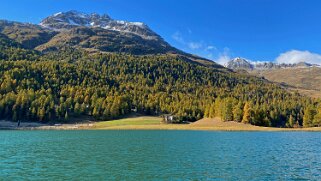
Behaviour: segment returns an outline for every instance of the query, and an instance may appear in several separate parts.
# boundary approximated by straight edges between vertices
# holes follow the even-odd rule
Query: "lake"
[[[321,180],[321,133],[307,132],[221,132],[199,131],[0,131],[0,180],[16,180],[37,179],[42,180],[46,179],[55,180],[305,180]]]

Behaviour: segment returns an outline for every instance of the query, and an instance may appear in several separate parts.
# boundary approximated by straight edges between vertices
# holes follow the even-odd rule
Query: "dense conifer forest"
[[[135,112],[151,115],[173,114],[177,123],[185,121],[195,121],[204,117],[219,117],[224,121],[234,121],[263,126],[283,127],[316,126],[321,125],[321,108],[317,100],[301,96],[297,93],[291,93],[264,79],[232,72],[226,69],[209,67],[194,62],[190,62],[177,55],[145,55],[139,56],[124,54],[112,53],[108,54],[104,53],[88,54],[83,51],[76,51],[72,49],[65,49],[64,51],[49,53],[42,55],[38,52],[24,49],[3,40],[0,44],[0,119],[33,121],[46,122],[50,121],[59,122],[67,122],[76,117],[91,116],[98,120],[109,120]]]

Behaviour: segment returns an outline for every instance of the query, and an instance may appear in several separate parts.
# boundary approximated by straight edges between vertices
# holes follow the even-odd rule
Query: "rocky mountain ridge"
[[[140,36],[145,39],[156,40],[161,37],[154,32],[145,24],[141,22],[132,22],[117,20],[112,19],[109,15],[105,14],[101,15],[94,13],[88,14],[76,11],[69,11],[67,12],[60,12],[50,16],[41,21],[39,25],[45,28],[49,28],[57,31],[66,30],[77,27],[85,27],[102,28],[108,30],[130,33]]]
[[[105,14],[101,15],[94,13],[88,14],[75,11],[67,11],[54,14],[44,19],[38,24],[34,24],[17,22],[4,20],[0,20],[0,36],[2,43],[11,42],[17,47],[33,51],[37,51],[41,54],[53,53],[62,55],[65,52],[73,52],[77,51],[86,52],[91,54],[98,53],[122,53],[134,55],[145,55],[168,54],[181,57],[187,61],[196,62],[208,66],[219,68],[224,67],[212,61],[193,55],[187,53],[177,49],[169,44],[159,35],[149,28],[146,24],[139,22],[132,22],[116,20]],[[7,53],[3,53],[2,57],[12,57]],[[9,49],[3,52],[10,52]]]
[[[285,69],[292,68],[290,69],[297,68],[303,68],[320,67],[320,65],[308,63],[309,62],[301,62],[292,64],[280,63],[282,64],[271,62],[252,62],[244,58],[238,57],[237,57],[228,62],[225,66],[226,67],[233,70],[240,70],[253,71],[268,70],[281,69]]]

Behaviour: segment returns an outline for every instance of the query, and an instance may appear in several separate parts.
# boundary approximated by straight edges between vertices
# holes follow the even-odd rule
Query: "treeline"
[[[309,101],[305,102],[301,100],[294,99],[290,99],[281,101],[274,101],[270,102],[266,101],[261,102],[256,102],[252,100],[246,100],[231,98],[230,97],[223,99],[217,98],[212,104],[208,105],[205,109],[204,116],[208,118],[213,118],[217,117],[222,119],[224,121],[234,121],[261,126],[274,127],[287,127],[291,128],[304,126],[305,127],[312,127],[321,125],[321,109],[320,105],[314,104]],[[297,98],[301,95],[296,94]]]
[[[18,43],[10,39],[4,35],[0,33],[0,60],[9,60],[13,61],[20,60],[35,60],[40,57],[38,53],[36,51],[32,50],[25,49]]]
[[[33,61],[0,61],[0,119],[22,120],[47,122],[52,120],[67,122],[73,117],[84,116],[92,116],[97,119],[108,120],[136,111],[141,113],[153,115],[172,114],[177,117],[177,122],[186,121],[195,121],[204,117],[220,117],[225,121],[237,121],[256,125],[280,127],[313,126],[318,126],[320,110],[317,102],[309,98],[303,97],[295,93],[290,93],[263,79],[234,73],[223,69],[216,69],[184,61],[177,56],[167,55],[138,56],[115,54],[98,54],[91,56],[77,52],[67,52],[63,60],[57,58],[58,54],[48,54]]]

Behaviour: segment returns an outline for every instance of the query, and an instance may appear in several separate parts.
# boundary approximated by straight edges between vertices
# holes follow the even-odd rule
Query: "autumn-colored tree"
[[[222,108],[222,120],[225,121],[233,121],[233,110],[232,99],[228,98],[224,100]]]
[[[315,114],[315,110],[314,110],[313,106],[308,106],[304,111],[303,122],[303,126],[305,127],[309,127],[313,126],[313,122]]]
[[[241,122],[243,118],[243,106],[242,102],[240,102],[234,106],[233,111],[233,115],[234,121]]]
[[[321,125],[321,105],[319,105],[315,116],[314,117],[313,121],[313,125],[316,126],[320,127]]]
[[[251,123],[252,117],[252,110],[251,106],[249,102],[246,102],[244,106],[243,113],[242,123],[248,124]]]

